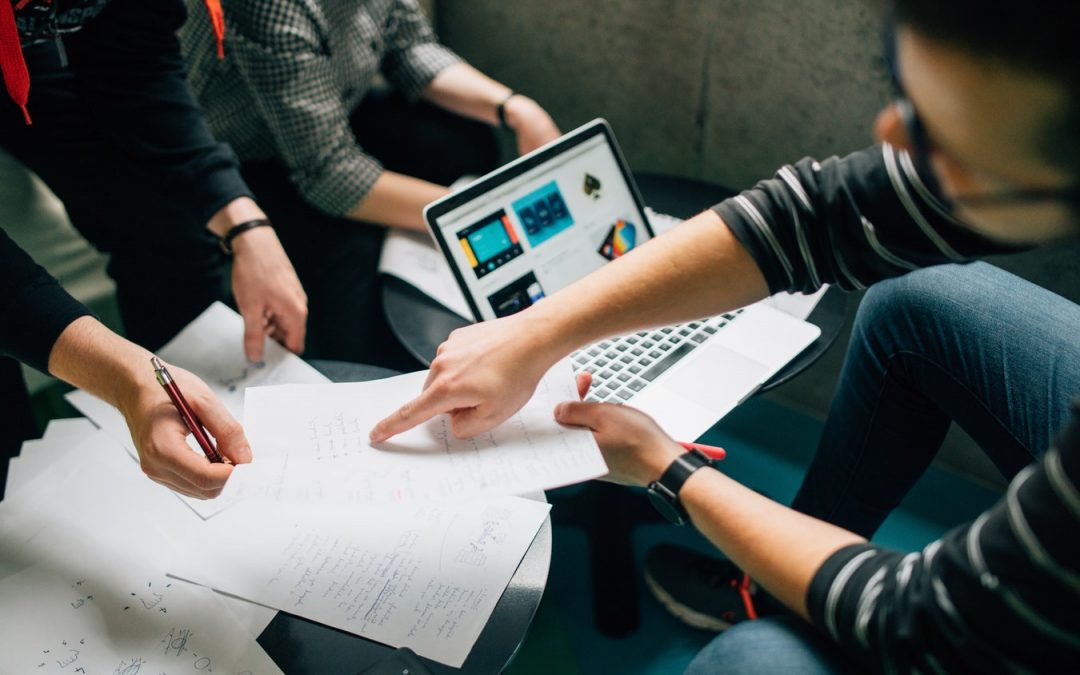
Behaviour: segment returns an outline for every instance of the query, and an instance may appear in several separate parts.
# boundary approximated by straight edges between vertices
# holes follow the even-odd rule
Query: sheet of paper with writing
[[[460,501],[494,495],[520,494],[579,482],[604,475],[608,470],[590,431],[559,425],[553,418],[554,405],[577,397],[569,361],[560,362],[542,379],[533,398],[515,416],[492,431],[469,439],[459,440],[450,433],[448,416],[440,416],[375,447],[367,441],[370,428],[420,391],[426,371],[366,383],[250,388],[245,413],[245,428],[257,459],[251,464],[236,467],[222,494],[231,498],[266,499],[283,503],[345,503],[359,505],[402,502],[435,502]]]
[[[184,368],[200,377],[222,401],[226,408],[239,420],[243,420],[244,390],[251,386],[282,384],[325,383],[328,379],[302,360],[267,338],[263,361],[248,363],[243,350],[243,318],[220,302],[215,302],[156,354],[165,361]],[[80,389],[67,395],[69,402],[122,444],[137,461],[138,456],[125,421],[120,413],[112,406]],[[204,519],[230,506],[228,499],[196,500],[176,495]],[[149,381],[153,381],[154,373],[148,361],[145,370]],[[193,438],[189,436],[189,444],[194,452],[202,454]]]
[[[199,558],[179,558],[171,574],[396,647],[407,646],[425,657],[460,668],[548,513],[549,504],[512,497],[503,497],[483,502],[449,506],[414,505],[382,509],[343,509],[336,507],[286,507],[244,502],[204,524]]]
[[[103,432],[95,429],[87,438],[71,441],[70,450],[28,481],[19,483],[0,505],[0,559],[8,564],[0,566],[0,577],[41,561],[70,557],[73,546],[68,539],[33,537],[34,533],[46,528],[60,528],[77,533],[83,549],[108,552],[105,566],[134,565],[163,574],[175,555],[174,548],[197,547],[204,521],[173,497],[170,490],[147,479],[119,446]],[[252,637],[258,636],[274,617],[277,611],[236,598],[221,596],[220,600]]]
[[[273,674],[281,671],[210,590],[134,565],[112,550],[104,557],[65,542],[66,556],[54,557],[0,580],[0,605],[4,627],[0,634],[0,671],[13,673],[72,674],[119,673],[124,675],[142,672],[198,675],[207,672],[241,675]],[[48,528],[37,535],[65,541],[71,534]]]

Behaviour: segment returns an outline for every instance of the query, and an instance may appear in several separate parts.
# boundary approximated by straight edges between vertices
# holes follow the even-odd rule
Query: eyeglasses
[[[911,145],[913,163],[919,176],[935,198],[951,209],[954,204],[959,203],[969,207],[990,206],[1055,201],[1064,202],[1074,207],[1080,207],[1080,186],[1065,188],[1046,188],[1005,190],[980,194],[946,197],[929,162],[932,143],[926,132],[926,128],[903,86],[898,59],[894,24],[890,21],[886,26],[884,37],[885,58],[894,89],[894,103]]]

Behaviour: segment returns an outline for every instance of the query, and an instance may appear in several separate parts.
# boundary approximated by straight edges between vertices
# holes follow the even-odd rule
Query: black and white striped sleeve
[[[830,557],[817,573],[806,598],[812,621],[875,672],[962,673],[1058,672],[1066,664],[1080,664],[1080,408],[1080,401],[1074,404],[1073,421],[1040,463],[1030,465],[1012,481],[1003,500],[972,523],[955,529],[921,551],[904,555],[864,544],[845,547]]]
[[[863,289],[878,280],[898,276],[917,268],[948,262],[965,262],[985,255],[1013,250],[991,242],[955,221],[920,180],[908,154],[885,144],[838,158],[834,157],[820,162],[807,158],[781,168],[772,179],[761,181],[755,187],[713,207],[756,260],[772,292],[793,291],[812,292],[827,282],[849,290]]]

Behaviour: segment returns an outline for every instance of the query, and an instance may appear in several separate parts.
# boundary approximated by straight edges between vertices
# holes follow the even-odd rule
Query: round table
[[[613,636],[627,635],[637,628],[639,621],[636,587],[639,574],[632,563],[631,532],[638,523],[656,520],[656,515],[640,496],[608,483],[594,482],[579,497],[591,504],[580,511],[591,515],[582,526],[592,529],[590,540],[596,624],[601,633]],[[393,333],[412,355],[426,365],[433,360],[437,348],[452,331],[469,323],[405,282],[390,276],[384,278],[383,297],[385,314]],[[645,203],[657,212],[687,219],[735,194],[732,190],[697,180],[645,173],[635,176]],[[757,393],[769,391],[789,381],[807,369],[822,356],[838,337],[844,322],[848,295],[837,288],[829,288],[806,320],[822,329],[819,338],[765,383]]]
[[[511,661],[523,642],[539,605],[548,577],[551,555],[552,532],[550,518],[543,524],[499,600],[482,632],[461,668],[454,668],[425,659],[424,663],[435,675],[489,675],[501,672]],[[393,653],[394,648],[284,612],[280,612],[258,638],[259,643],[282,670],[291,675],[324,675],[328,673],[358,673]],[[396,375],[396,371],[350,363],[312,360],[311,365],[335,382],[354,382],[374,380]],[[525,496],[540,501],[547,501],[542,492]]]

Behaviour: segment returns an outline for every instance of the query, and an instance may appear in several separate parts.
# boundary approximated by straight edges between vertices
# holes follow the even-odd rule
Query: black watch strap
[[[508,130],[512,130],[506,117],[505,107],[509,100],[515,96],[516,92],[512,91],[504,97],[497,105],[496,110],[497,118],[502,129]]]
[[[711,466],[711,460],[704,454],[697,450],[691,450],[676,458],[660,477],[648,486],[648,494],[655,507],[669,520],[679,526],[689,521],[688,513],[679,498],[679,494],[687,479],[695,472],[702,467]]]
[[[219,243],[223,252],[228,255],[233,254],[232,245],[232,241],[239,235],[251,229],[259,227],[273,227],[270,220],[263,218],[243,222],[233,226],[228,230],[224,236],[219,239]]]

